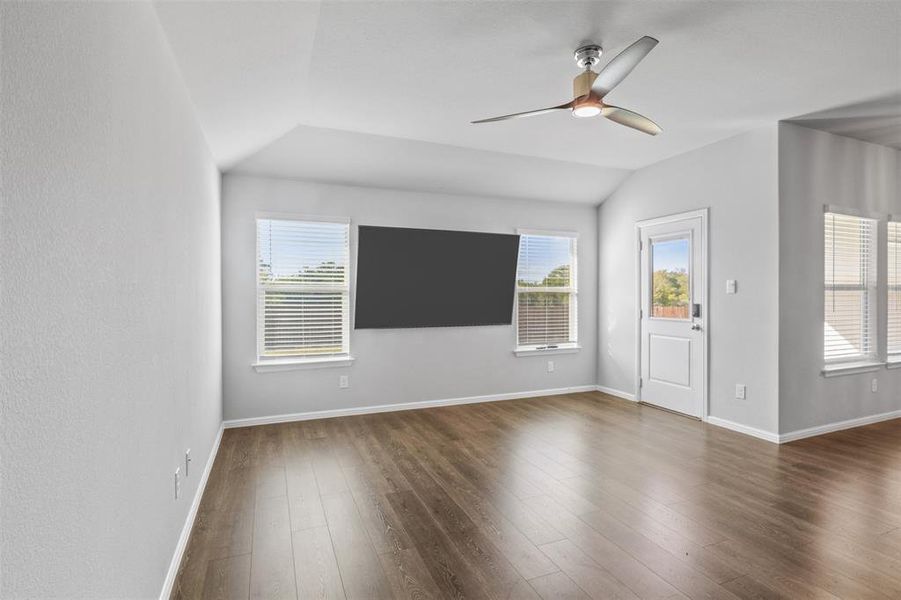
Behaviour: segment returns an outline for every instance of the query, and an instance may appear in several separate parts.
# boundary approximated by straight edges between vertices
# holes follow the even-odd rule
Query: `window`
[[[651,307],[651,317],[684,320],[691,319],[689,305],[691,294],[690,282],[691,256],[690,239],[684,235],[675,238],[651,239],[652,280]]]
[[[887,231],[887,276],[888,292],[887,333],[887,351],[890,362],[901,361],[901,222],[889,221]]]
[[[517,350],[547,350],[577,347],[577,303],[576,253],[577,241],[575,234],[521,232],[517,274]]]
[[[259,218],[257,222],[257,291],[258,363],[290,359],[299,360],[346,356],[349,352],[349,223]]]
[[[824,357],[826,362],[855,362],[875,359],[877,355],[877,346],[875,334],[877,286],[876,253],[876,220],[835,213],[825,213],[825,282]]]

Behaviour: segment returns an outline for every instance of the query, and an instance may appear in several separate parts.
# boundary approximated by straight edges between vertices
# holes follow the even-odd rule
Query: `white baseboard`
[[[778,434],[751,427],[713,416],[708,416],[706,422],[709,424],[724,428],[761,439],[773,443],[780,443],[780,437]]]
[[[782,434],[776,434],[712,416],[707,417],[707,423],[735,431],[774,443],[780,444],[811,437],[899,418],[901,418],[901,410],[888,412],[852,419],[794,431]]]
[[[876,423],[897,418],[901,418],[901,410],[897,410],[889,412],[852,419],[794,431],[779,435],[779,442],[783,443],[843,430]]]
[[[569,387],[486,395],[402,403],[317,411],[228,420],[223,423],[225,428],[231,428],[309,420],[386,412],[390,412],[434,407],[498,401],[593,391],[597,389],[595,384]]]
[[[596,385],[596,390],[603,393],[617,397],[634,402],[638,401],[637,400],[635,394],[630,393],[622,391],[617,389],[605,387],[606,386]]]
[[[198,485],[188,514],[182,530],[160,594],[160,600],[169,600],[178,571],[192,531],[202,497],[220,445],[224,429],[223,425],[220,426]]]

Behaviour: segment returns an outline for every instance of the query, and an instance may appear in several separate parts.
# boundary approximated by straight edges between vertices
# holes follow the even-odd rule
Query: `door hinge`
[[[640,378],[639,381],[639,387],[642,388],[643,386],[643,378]]]
[[[643,309],[640,309],[640,319],[643,319]]]
[[[639,249],[640,251],[643,250],[643,242],[640,238],[639,243]]]

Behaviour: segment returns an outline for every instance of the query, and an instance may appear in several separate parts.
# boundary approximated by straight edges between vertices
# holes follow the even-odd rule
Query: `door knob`
[[[699,331],[702,329],[700,324],[692,324],[691,329],[691,330],[695,331]]]

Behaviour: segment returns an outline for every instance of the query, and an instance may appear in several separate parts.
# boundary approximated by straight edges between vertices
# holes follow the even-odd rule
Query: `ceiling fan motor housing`
[[[574,58],[577,64],[581,68],[589,68],[600,62],[600,58],[603,51],[599,45],[592,44],[579,47],[574,54]]]
[[[579,98],[588,95],[591,89],[591,85],[599,74],[589,70],[587,70],[575,77],[573,81],[573,98]]]

